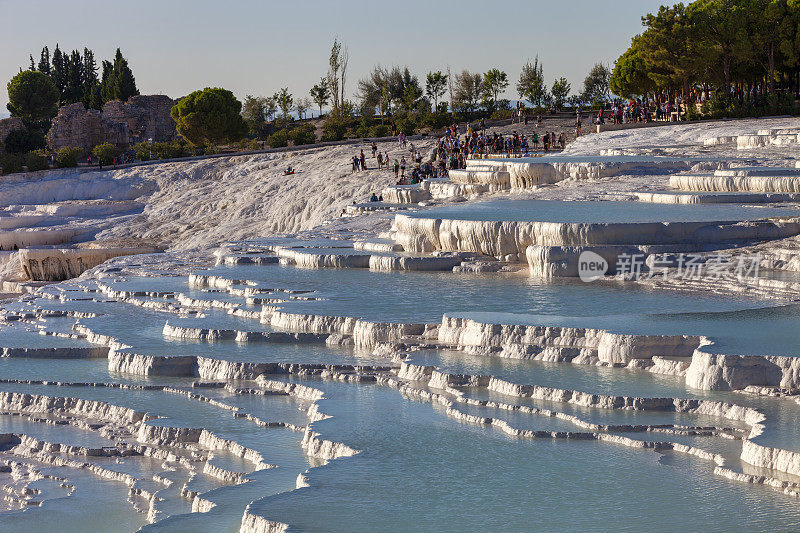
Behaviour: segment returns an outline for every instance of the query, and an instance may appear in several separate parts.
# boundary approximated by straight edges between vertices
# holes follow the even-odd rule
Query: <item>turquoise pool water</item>
[[[769,488],[730,481],[713,475],[714,463],[678,454],[582,440],[512,438],[492,427],[464,424],[448,416],[443,408],[380,385],[334,381],[302,376],[270,376],[323,390],[319,410],[330,417],[311,424],[321,437],[362,451],[356,456],[327,463],[306,456],[301,444],[304,432],[258,425],[212,403],[217,400],[265,421],[307,425],[310,400],[278,395],[243,394],[220,386],[194,386],[195,378],[149,377],[109,372],[106,359],[62,359],[0,358],[0,378],[168,386],[202,395],[205,401],[168,391],[0,382],[0,390],[102,401],[159,415],[152,425],[190,428],[201,427],[257,451],[278,468],[253,472],[251,464],[227,452],[216,452],[211,465],[246,473],[247,484],[229,485],[200,472],[191,480],[184,470],[165,471],[163,462],[140,457],[90,459],[108,468],[149,480],[156,474],[175,479],[158,508],[165,517],[152,525],[126,501],[129,488],[76,469],[56,469],[78,487],[75,495],[56,498],[25,512],[0,512],[0,530],[121,531],[238,531],[245,509],[301,531],[382,531],[663,530],[790,530],[800,523],[798,500]],[[411,272],[387,273],[364,270],[306,270],[277,265],[241,266],[198,272],[254,282],[254,287],[303,291],[315,300],[290,300],[286,292],[277,291],[278,306],[291,312],[360,317],[376,321],[438,323],[446,313],[490,322],[604,328],[628,333],[709,335],[717,343],[709,348],[720,352],[792,354],[800,338],[797,306],[765,308],[750,300],[643,290],[617,283],[541,282],[522,276]],[[75,310],[100,314],[95,318],[60,317],[30,320],[0,328],[0,346],[91,346],[86,341],[37,335],[37,330],[69,332],[76,322],[130,345],[133,353],[164,355],[198,355],[231,361],[391,365],[384,355],[343,345],[185,341],[163,336],[163,324],[250,331],[270,331],[257,320],[235,317],[220,309],[202,309],[202,316],[180,316],[109,299],[97,293],[68,290],[71,301],[36,299],[3,305],[6,310]],[[409,362],[434,366],[446,372],[497,376],[508,381],[606,394],[651,397],[690,397],[732,402],[757,408],[767,415],[766,430],[756,441],[795,450],[800,442],[800,406],[790,400],[688,389],[683,378],[622,369],[509,359],[451,351],[412,351]],[[551,409],[599,424],[679,424],[746,428],[741,422],[670,412],[608,410],[507,396],[477,388],[463,388],[464,396]],[[258,311],[241,296],[189,287],[186,276],[167,278],[129,278],[103,281],[118,290],[174,292],[209,302],[219,301]],[[51,426],[0,415],[0,432],[20,432],[58,443],[99,446],[109,443],[103,436],[74,427]],[[569,421],[491,408],[456,404],[456,409],[471,415],[501,419],[518,428],[553,431],[585,431]],[[741,441],[704,436],[618,432],[629,438],[687,443],[725,455],[734,469],[748,471],[738,460]],[[184,485],[217,505],[205,513],[191,513],[191,503],[179,494]],[[310,487],[295,490],[298,475],[307,471]],[[139,296],[145,300],[178,304],[167,296]],[[258,388],[255,382],[232,382],[233,387]]]

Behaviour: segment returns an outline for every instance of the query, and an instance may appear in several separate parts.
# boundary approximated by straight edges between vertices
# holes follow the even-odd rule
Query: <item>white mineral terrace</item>
[[[78,174],[65,171],[8,180],[0,186],[0,274],[7,299],[0,303],[0,531],[218,531],[619,530],[795,530],[800,521],[800,161],[796,159],[800,119],[762,119],[614,131],[581,137],[556,156],[474,159],[447,178],[397,186],[392,172],[374,169],[352,174],[348,160],[361,146],[334,147]],[[396,143],[378,143],[392,158],[412,155]],[[434,140],[421,140],[415,147],[430,158]],[[632,256],[639,259],[635,273],[624,268]],[[298,172],[282,176],[288,163]]]

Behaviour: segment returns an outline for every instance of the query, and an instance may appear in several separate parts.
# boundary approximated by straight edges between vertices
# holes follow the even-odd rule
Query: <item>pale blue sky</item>
[[[483,72],[495,66],[507,72],[512,83],[507,91],[508,98],[516,97],[514,86],[523,62],[539,55],[549,87],[555,77],[565,76],[577,92],[590,66],[599,60],[611,65],[628,45],[631,37],[642,30],[640,16],[665,2],[650,0],[582,0],[474,1],[470,0],[434,1],[403,0],[395,2],[344,0],[225,1],[143,0],[127,2],[84,0],[0,0],[0,110],[4,113],[7,100],[5,84],[21,67],[27,67],[30,52],[36,58],[45,43],[52,50],[58,42],[62,50],[90,47],[98,60],[109,59],[118,45],[130,63],[142,94],[162,93],[177,97],[207,86],[223,86],[242,98],[247,94],[270,95],[285,85],[297,96],[307,96],[311,86],[325,73],[331,41],[337,34],[350,48],[348,93],[355,94],[357,81],[376,63],[406,65],[422,79],[429,70],[470,70]]]

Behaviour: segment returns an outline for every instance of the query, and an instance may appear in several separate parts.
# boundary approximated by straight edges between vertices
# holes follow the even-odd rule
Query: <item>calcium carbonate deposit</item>
[[[800,172],[797,162],[800,119],[763,119],[615,131],[581,137],[558,156],[469,160],[467,168],[415,186],[395,186],[393,173],[376,170],[351,174],[347,146],[78,173],[69,170],[5,181],[0,187],[0,277],[9,298],[0,303],[0,531],[432,531],[623,530],[784,531],[800,524]],[[410,154],[395,143],[382,143],[391,158]],[[435,139],[415,146],[429,158]],[[282,176],[289,163],[297,173]]]

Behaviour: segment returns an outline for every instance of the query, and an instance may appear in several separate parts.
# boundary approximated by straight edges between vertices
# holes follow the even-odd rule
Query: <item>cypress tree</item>
[[[64,103],[69,104],[82,101],[83,95],[83,58],[78,50],[73,50],[67,61],[67,83]]]
[[[92,52],[89,48],[84,48],[83,59],[82,100],[86,108],[95,108],[99,109],[100,107],[95,107],[96,88],[98,87],[99,83],[97,75],[97,66]]]
[[[113,65],[109,61],[103,60],[102,63],[102,74],[100,88],[100,96],[98,104],[98,108],[102,106],[103,103],[114,99],[114,86],[115,86]]]
[[[51,76],[59,92],[61,102],[65,102],[65,97],[68,72],[68,57],[61,52],[58,43],[53,53],[52,72]]]
[[[122,55],[118,47],[116,54],[113,67],[114,75],[114,81],[113,98],[126,101],[131,97],[139,94],[132,71],[128,66],[127,62]]]
[[[50,53],[46,45],[42,50],[39,61],[37,70],[51,77]]]

